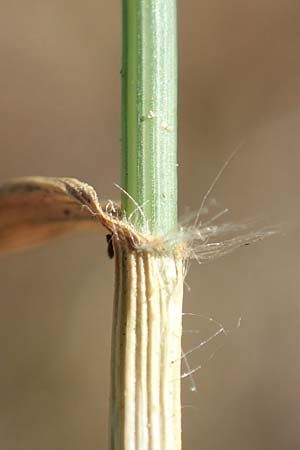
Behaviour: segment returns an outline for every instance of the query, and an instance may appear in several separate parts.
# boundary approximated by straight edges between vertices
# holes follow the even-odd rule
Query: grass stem
[[[177,221],[177,15],[176,0],[123,0],[123,48],[122,71],[122,186],[130,196],[122,195],[122,206],[128,218],[131,214],[135,226],[141,230],[155,234],[163,234],[176,227]],[[143,211],[143,215],[137,209],[132,197]]]

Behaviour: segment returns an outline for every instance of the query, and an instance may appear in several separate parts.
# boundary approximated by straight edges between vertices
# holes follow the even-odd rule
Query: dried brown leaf
[[[0,253],[19,250],[43,243],[49,240],[74,231],[95,231],[106,235],[107,230],[99,219],[99,211],[106,211],[108,203],[106,202],[100,204],[93,188],[87,184],[72,178],[27,177],[11,180],[0,185]],[[118,209],[110,209],[110,217],[117,217],[119,213]]]

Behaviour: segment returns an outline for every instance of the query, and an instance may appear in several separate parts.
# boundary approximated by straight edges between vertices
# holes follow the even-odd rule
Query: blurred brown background
[[[185,295],[185,311],[211,316],[232,331],[226,339],[221,336],[193,353],[189,361],[192,368],[200,364],[203,368],[194,374],[197,390],[191,393],[192,380],[183,379],[184,450],[295,450],[300,448],[300,308],[299,304],[300,270],[299,196],[300,192],[300,3],[291,0],[211,1],[179,0],[180,89],[179,108],[180,209],[182,214],[199,207],[202,198],[225,159],[243,141],[242,150],[226,170],[212,196],[211,214],[229,207],[227,220],[238,221],[263,216],[268,224],[282,224],[283,234],[251,246],[208,265],[192,265],[187,280],[192,290]],[[26,253],[0,259],[0,450],[97,450],[107,448],[110,334],[112,306],[113,262],[107,259],[105,242],[96,236],[75,236]],[[118,198],[119,194],[112,184],[119,181],[120,117],[120,2],[62,0],[42,1],[2,0],[0,10],[0,180],[23,175],[61,175],[77,177],[94,185],[101,196]],[[217,329],[201,317],[184,318],[184,329],[198,332],[184,334],[184,349],[188,350],[213,334]],[[209,356],[223,343],[213,359]],[[241,328],[235,328],[241,316]]]

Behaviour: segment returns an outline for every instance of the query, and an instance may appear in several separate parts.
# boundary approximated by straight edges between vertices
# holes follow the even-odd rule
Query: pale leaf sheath
[[[49,240],[74,231],[94,231],[104,234],[108,231],[99,219],[99,211],[106,211],[108,203],[100,204],[93,188],[87,184],[72,178],[25,177],[11,180],[0,185],[0,254],[20,250],[43,243]],[[118,209],[112,209],[109,216],[118,218]]]
[[[114,236],[115,264],[115,295],[112,338],[111,419],[111,450],[181,450],[181,417],[180,382],[183,282],[183,272],[182,259],[172,254],[160,255],[154,252],[130,250]]]

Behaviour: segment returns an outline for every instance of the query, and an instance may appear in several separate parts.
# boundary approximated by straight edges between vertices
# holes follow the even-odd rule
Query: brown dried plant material
[[[94,231],[106,235],[107,229],[104,219],[109,217],[110,221],[118,220],[119,210],[112,202],[99,203],[95,190],[87,184],[72,178],[25,177],[11,180],[0,185],[0,254],[23,249],[43,243],[49,240],[74,231]]]

